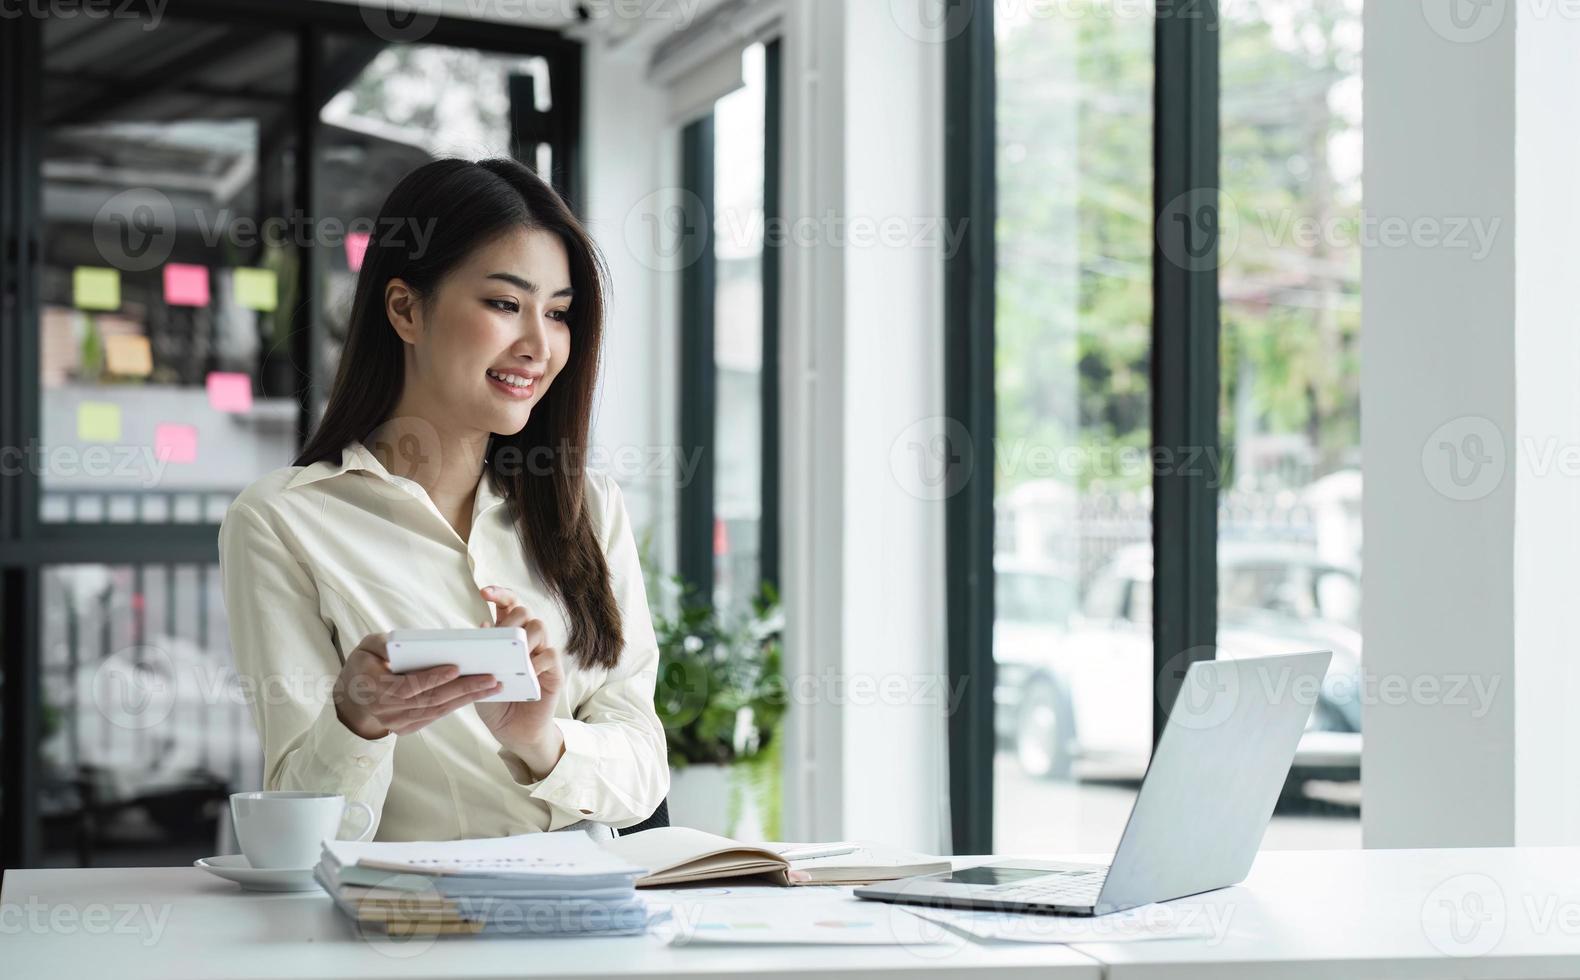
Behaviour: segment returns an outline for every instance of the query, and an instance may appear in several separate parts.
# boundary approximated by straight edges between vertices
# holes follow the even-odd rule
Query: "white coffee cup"
[[[366,803],[345,801],[344,795],[297,791],[254,791],[231,794],[230,800],[235,830],[243,852],[252,868],[300,869],[317,865],[323,840],[337,838],[343,816],[347,809],[359,809],[365,819],[365,827],[353,840],[367,840],[375,827],[375,815]]]

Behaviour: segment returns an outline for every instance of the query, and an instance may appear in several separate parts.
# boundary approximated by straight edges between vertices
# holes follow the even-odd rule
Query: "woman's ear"
[[[385,300],[387,319],[403,341],[409,344],[415,344],[422,330],[420,297],[403,279],[393,278],[385,286]]]

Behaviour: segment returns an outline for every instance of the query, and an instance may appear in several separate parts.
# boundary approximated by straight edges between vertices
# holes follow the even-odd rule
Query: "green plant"
[[[762,824],[761,829],[765,840],[782,840],[782,739],[774,737],[754,756],[734,767],[739,776],[731,796],[729,822],[732,827],[737,825],[749,796],[755,802]]]
[[[781,664],[782,621],[777,592],[765,582],[746,613],[732,615],[722,612],[678,577],[669,577],[658,590],[660,601],[653,619],[660,657],[655,697],[657,710],[666,730],[671,768],[681,768],[688,764],[727,764],[751,761],[763,756],[774,743],[787,702]]]

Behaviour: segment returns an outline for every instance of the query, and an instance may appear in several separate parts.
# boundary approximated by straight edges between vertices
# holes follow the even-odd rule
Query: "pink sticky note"
[[[210,372],[206,379],[206,389],[211,407],[221,412],[241,413],[250,411],[252,407],[252,382],[249,375],[235,372]]]
[[[158,423],[155,428],[155,446],[156,458],[167,462],[180,463],[192,463],[196,460],[197,438],[197,429],[192,425],[177,423]]]
[[[363,232],[350,232],[346,233],[345,246],[349,269],[354,272],[360,270],[370,239],[370,234]]]
[[[163,266],[164,291],[166,304],[174,306],[207,307],[210,302],[209,270],[203,266],[175,263]]]

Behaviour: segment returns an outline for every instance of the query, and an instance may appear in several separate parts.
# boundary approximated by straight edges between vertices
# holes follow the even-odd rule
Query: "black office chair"
[[[649,817],[637,824],[616,831],[617,836],[624,836],[659,827],[666,827],[670,826],[670,821],[666,797]]]

